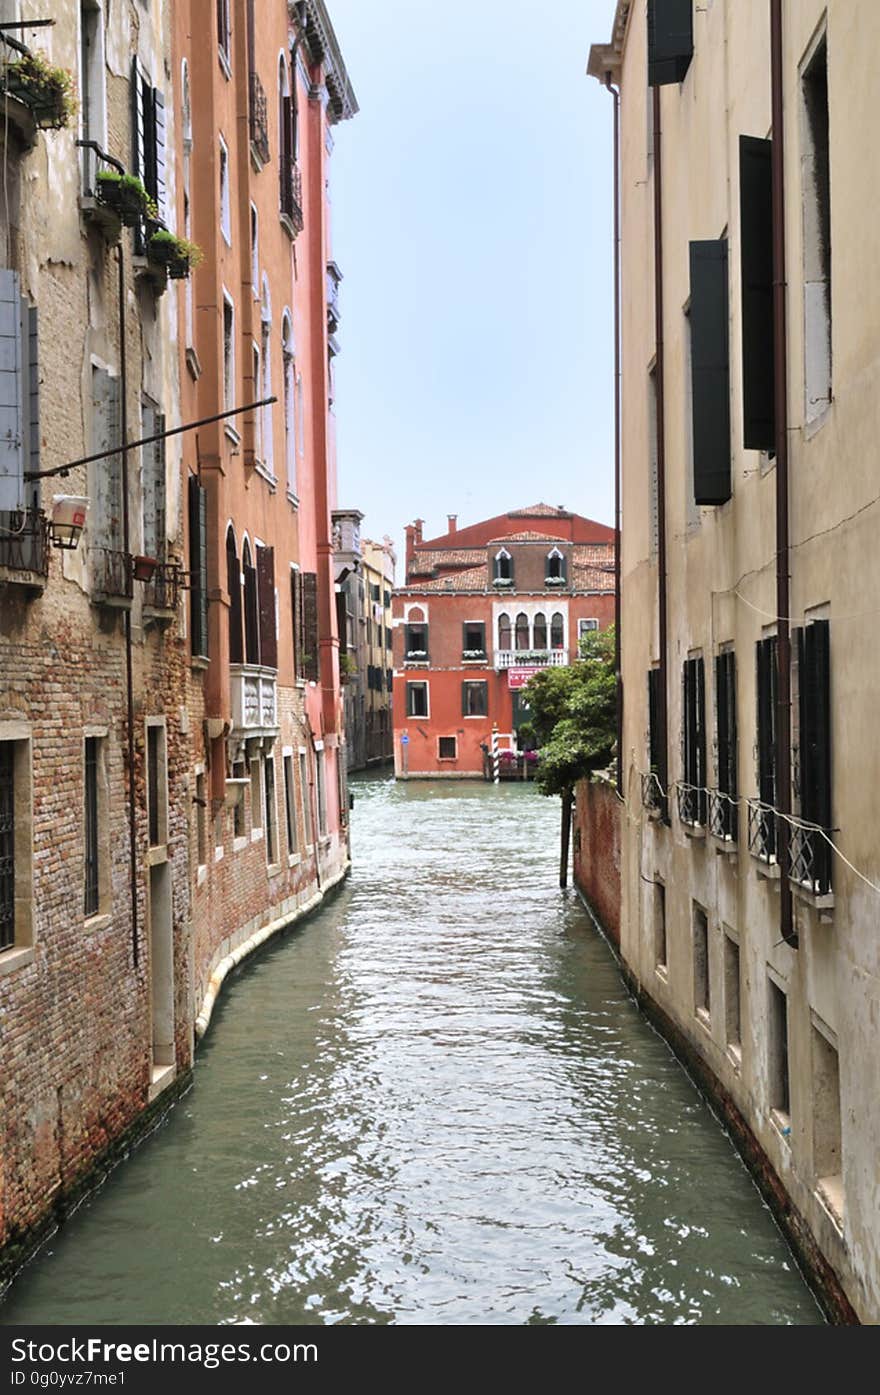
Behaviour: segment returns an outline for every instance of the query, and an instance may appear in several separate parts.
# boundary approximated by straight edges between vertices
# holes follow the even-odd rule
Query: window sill
[[[787,1146],[791,1148],[791,1118],[789,1114],[775,1108],[771,1108],[770,1115],[771,1121],[774,1127]]]
[[[299,498],[295,493],[288,489],[286,496],[288,501],[295,510],[298,510],[299,506]]]
[[[261,828],[256,828],[251,831],[250,838],[251,844],[262,840],[264,836],[264,830]]]
[[[824,409],[816,416],[810,419],[805,419],[804,428],[804,437],[805,441],[810,441],[819,433],[827,422],[831,413],[833,402],[833,398]]]
[[[198,865],[196,875],[196,886],[201,887],[206,883],[208,875],[208,868],[206,863]]]
[[[711,1019],[709,1011],[703,1007],[699,1007],[695,1009],[695,1018],[699,1024],[707,1034],[711,1036]]]
[[[87,934],[93,934],[103,930],[109,928],[112,923],[112,915],[107,913],[98,913],[86,919],[83,924],[83,931]]]
[[[665,984],[668,984],[668,965],[659,963],[655,965],[655,974],[658,979]]]
[[[325,851],[331,845],[332,839],[332,835],[328,834],[322,834],[319,839],[319,846],[321,851]]]
[[[192,655],[190,659],[190,666],[193,671],[206,671],[210,666],[210,660],[206,657],[196,655]]]
[[[755,864],[755,869],[759,878],[771,881],[778,881],[780,878],[780,869],[778,864],[775,860],[771,861],[765,857],[752,853]]]
[[[298,852],[293,854],[289,854],[287,860],[288,864],[288,868],[292,868],[301,864],[302,858]]]
[[[224,49],[218,45],[218,60],[222,71],[227,80],[231,80],[232,76],[232,72],[230,58]]]
[[[274,494],[277,490],[278,479],[273,472],[261,461],[255,461],[254,466],[256,473],[270,486],[270,491]]]
[[[280,875],[283,870],[283,864],[277,861],[267,865],[267,875],[270,877],[275,877]]]
[[[222,861],[225,855],[225,849],[222,844],[214,847],[214,863],[216,864]]]
[[[706,836],[706,825],[680,821],[682,832],[689,838],[699,840],[705,840]]]
[[[36,593],[42,593],[46,589],[48,577],[31,570],[18,569],[4,566],[0,566],[0,584],[20,587]]]
[[[233,838],[233,853],[237,853],[242,851],[248,847],[250,841],[246,835]]]
[[[291,241],[295,241],[297,234],[297,230],[289,216],[283,212],[279,212],[279,220],[286,233],[290,237]]]
[[[819,894],[812,891],[809,886],[790,877],[789,883],[793,896],[803,904],[820,912],[832,913],[835,905],[835,897],[833,892]],[[825,918],[830,921],[833,917],[829,914]]]
[[[844,1201],[844,1193],[842,1175],[838,1174],[816,1180],[815,1194],[823,1209],[829,1217],[839,1234],[843,1235]]]
[[[176,1077],[176,1065],[153,1066],[150,1085],[148,1091],[148,1104],[153,1101],[171,1085]]]
[[[34,961],[35,951],[33,946],[26,946],[15,949],[11,948],[0,953],[0,977],[12,973],[29,965]]]
[[[227,420],[224,424],[224,434],[237,449],[241,444],[241,436]]]
[[[197,352],[193,346],[188,346],[186,350],[186,364],[189,372],[194,381],[198,381],[202,374],[202,367]]]
[[[731,837],[723,835],[711,834],[712,843],[717,854],[723,856],[736,856],[738,852],[738,846],[736,840]]]
[[[727,1056],[737,1073],[741,1072],[742,1058],[741,1046],[733,1043],[728,1043],[727,1048]]]

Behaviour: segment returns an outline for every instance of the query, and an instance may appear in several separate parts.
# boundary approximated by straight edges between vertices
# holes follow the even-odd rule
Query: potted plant
[[[357,675],[358,669],[355,657],[349,653],[345,653],[340,656],[340,679],[343,684],[351,678]]]
[[[141,180],[134,175],[120,173],[114,170],[100,170],[96,177],[96,196],[99,201],[117,214],[123,224],[130,227],[137,226],[147,214],[151,204],[149,196]]]
[[[28,107],[39,129],[63,129],[77,110],[76,91],[72,74],[63,68],[52,66],[42,55],[27,53],[7,63],[4,75],[5,91]]]
[[[166,229],[158,229],[149,239],[147,245],[148,260],[165,268],[171,279],[182,279],[188,277],[193,269],[203,260],[203,253],[197,245],[183,238],[179,238]]]
[[[132,568],[134,579],[143,582],[149,582],[152,580],[158,564],[157,559],[142,555],[137,555],[132,560]]]

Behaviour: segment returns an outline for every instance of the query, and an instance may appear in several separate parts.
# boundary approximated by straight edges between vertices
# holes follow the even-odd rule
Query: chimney
[[[415,535],[415,540],[416,544],[421,544],[423,537],[423,528],[424,520],[417,518],[414,523]]]
[[[406,525],[405,534],[406,538],[405,557],[405,574],[407,582],[409,582],[411,567],[414,557],[414,549],[416,533],[417,529],[415,524]]]
[[[457,514],[448,514],[448,533],[453,536],[457,531]]]

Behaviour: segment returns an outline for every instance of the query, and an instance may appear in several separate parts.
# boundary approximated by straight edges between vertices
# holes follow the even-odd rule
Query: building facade
[[[619,90],[622,245],[622,640],[625,816],[620,823],[622,955],[637,992],[714,1097],[832,1312],[841,1320],[880,1320],[879,1108],[867,1076],[879,1044],[875,934],[880,878],[873,797],[879,756],[870,720],[878,660],[869,633],[880,577],[872,536],[878,501],[872,451],[880,361],[876,220],[871,215],[878,166],[863,158],[864,116],[880,98],[880,12],[860,0],[716,0],[700,7],[671,0],[619,0],[611,42],[593,48],[589,72]]]
[[[361,537],[361,524],[364,516],[359,510],[338,510],[333,513],[339,617],[340,659],[344,687],[346,746],[348,770],[360,770],[392,760],[391,601],[395,575],[396,559],[390,537],[379,543]]]
[[[505,749],[514,752],[528,744],[527,680],[546,666],[568,665],[577,658],[579,640],[589,629],[606,628],[614,619],[614,536],[611,528],[560,508],[539,504],[459,529],[452,514],[446,534],[426,541],[421,521],[407,527],[406,581],[393,595],[395,772],[398,778],[481,778],[495,729]]]
[[[244,954],[318,903],[348,868],[347,804],[331,513],[336,488],[332,385],[340,274],[330,252],[328,186],[334,127],[357,109],[333,29],[322,0],[257,5],[240,0],[112,7],[103,0],[60,0],[51,26],[1,31],[5,192],[0,204],[0,436],[0,1286],[89,1185],[189,1082],[194,1052],[226,973]],[[25,6],[6,0],[0,21],[16,25]]]

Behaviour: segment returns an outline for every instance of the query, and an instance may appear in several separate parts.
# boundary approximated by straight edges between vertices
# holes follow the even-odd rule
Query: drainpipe
[[[782,0],[770,0],[771,21],[772,195],[774,349],[774,380],[776,483],[777,708],[776,719],[776,807],[785,816],[791,813],[791,714],[789,508],[786,287],[783,92],[783,29]],[[791,887],[789,880],[790,850],[790,825],[784,817],[778,821],[777,854],[780,870],[780,935],[788,943],[797,946],[797,936],[793,927]]]
[[[129,849],[133,963],[136,968],[139,963],[137,869],[137,851],[133,674],[131,599],[124,617],[126,668],[127,730],[127,751],[129,782],[128,802],[129,824]],[[120,444],[125,448],[128,443],[127,392],[128,383],[127,372],[124,261],[123,250],[121,242],[118,248],[119,335],[120,341]],[[123,550],[126,560],[126,565],[130,567],[129,450],[123,449],[121,453],[121,476],[123,511]]]
[[[658,558],[659,700],[660,754],[658,778],[663,791],[661,806],[664,824],[670,824],[668,793],[668,709],[666,516],[665,501],[665,430],[663,248],[662,231],[662,142],[660,88],[656,86],[652,89],[653,99],[655,287],[655,332],[656,434],[657,468]]]
[[[620,178],[619,157],[620,93],[612,84],[611,71],[605,74],[605,84],[614,102],[613,125],[614,285],[614,476],[615,542],[614,578],[615,582],[615,664],[616,686],[616,732],[617,746],[616,779],[618,795],[623,796],[623,707],[624,700],[621,657],[622,649],[621,524],[621,340],[620,313]]]

